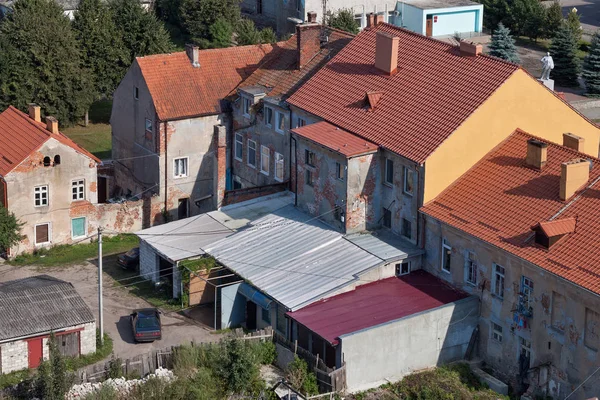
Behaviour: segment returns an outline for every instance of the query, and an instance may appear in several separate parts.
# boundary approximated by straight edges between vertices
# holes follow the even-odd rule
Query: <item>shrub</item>
[[[350,9],[341,9],[328,17],[327,24],[333,28],[339,29],[353,34],[357,34],[359,30],[359,25],[355,19],[353,11]]]
[[[83,400],[118,400],[118,395],[116,391],[112,386],[108,385],[103,385],[99,390],[88,395],[83,398]]]
[[[319,393],[316,375],[308,370],[308,365],[306,361],[296,356],[295,356],[293,361],[288,365],[286,372],[286,378],[292,386],[303,393],[310,395],[314,395]]]
[[[265,365],[273,364],[277,358],[277,352],[275,343],[271,341],[262,341],[264,342],[259,342],[251,345],[259,363]]]
[[[252,386],[259,376],[259,370],[252,349],[244,341],[233,338],[229,338],[224,342],[222,352],[222,358],[217,362],[216,374],[224,383],[227,389],[234,393],[241,393],[251,391]]]
[[[109,362],[108,371],[108,377],[112,379],[114,379],[122,377],[123,375],[122,361],[120,358],[116,358],[115,360],[114,356]]]

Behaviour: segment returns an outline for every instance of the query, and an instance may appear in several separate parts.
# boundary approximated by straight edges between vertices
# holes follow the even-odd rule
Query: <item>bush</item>
[[[308,365],[306,361],[296,356],[295,356],[293,361],[288,365],[286,372],[286,378],[294,388],[308,395],[314,395],[319,393],[316,375],[313,373],[308,371]]]
[[[257,44],[260,42],[260,34],[256,28],[254,22],[249,19],[243,19],[239,21],[236,27],[237,39],[236,37],[237,43],[239,46]]]
[[[266,365],[273,364],[277,358],[277,352],[275,343],[271,341],[266,341],[262,342],[259,342],[252,345],[253,350],[257,359],[261,364]]]
[[[116,358],[115,360],[114,356],[109,362],[109,364],[107,374],[109,378],[114,379],[118,378],[123,377],[123,374],[122,361],[120,358]]]
[[[328,17],[327,24],[333,28],[339,29],[353,34],[357,34],[359,30],[359,25],[355,19],[353,11],[350,9],[341,9]]]
[[[83,400],[118,400],[118,395],[116,391],[112,386],[108,385],[102,385],[99,391],[94,392],[84,397]]]
[[[244,341],[233,338],[229,338],[222,345],[222,358],[217,362],[216,374],[223,382],[228,390],[234,393],[242,393],[251,391],[256,380],[259,379],[259,370],[253,353],[251,347],[246,345]]]

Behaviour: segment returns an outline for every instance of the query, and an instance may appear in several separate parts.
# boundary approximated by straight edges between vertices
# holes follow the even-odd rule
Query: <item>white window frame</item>
[[[410,274],[410,273],[412,269],[411,262],[409,261],[404,260],[396,264],[396,276],[401,276]],[[408,266],[408,270],[405,272],[402,271],[402,267],[403,265],[407,265]]]
[[[412,196],[414,193],[414,186],[415,188],[414,181],[414,175],[415,171],[407,167],[404,167],[403,192],[406,194]],[[410,176],[410,181],[412,184],[412,190],[409,191],[407,188],[407,183],[409,180],[409,174]]]
[[[249,98],[245,96],[242,96],[242,112],[244,117],[250,118],[250,112],[252,104],[252,100]]]
[[[82,238],[87,236],[87,218],[85,217],[73,217],[75,218],[71,218],[71,238],[74,239]],[[83,218],[84,220],[84,234],[80,236],[74,236],[73,233],[73,226],[72,224],[74,219],[80,219]]]
[[[344,181],[345,175],[345,169],[343,165],[341,163],[337,162],[336,163],[336,169],[335,171],[336,175],[336,179],[340,181]]]
[[[34,229],[34,245],[37,246],[43,246],[52,243],[52,226],[51,222],[45,222],[47,223],[43,223],[35,224]],[[37,241],[37,226],[48,225],[48,241],[39,243]]]
[[[394,163],[392,159],[386,158],[385,157],[384,174],[384,181],[383,179],[384,184],[388,185],[389,186],[393,186],[394,174]],[[388,170],[390,164],[391,166],[391,181],[388,180]]]
[[[492,273],[493,273],[492,292],[495,296],[501,299],[505,298],[504,297],[505,283],[505,277],[506,271],[504,267],[498,264],[494,263]],[[497,285],[501,279],[502,285],[502,289],[501,293],[498,293]],[[498,270],[500,267],[501,271]]]
[[[531,310],[533,309],[534,297],[533,298],[534,289],[534,285],[533,280],[523,275],[521,278],[521,294],[526,302],[526,307]]]
[[[153,133],[153,124],[150,118],[145,118],[145,131],[152,133]]]
[[[265,125],[268,127],[272,127],[273,125],[273,121],[274,113],[272,108],[267,106],[265,106]],[[269,122],[269,114],[271,118],[270,117],[271,122]]]
[[[472,251],[467,253],[466,273],[465,282],[473,286],[477,286],[477,281],[478,265],[476,261],[476,256]]]
[[[49,206],[49,185],[44,185],[34,186],[34,207],[38,208],[39,207],[44,207]],[[38,193],[38,189],[39,189],[40,197],[40,204],[35,204],[37,203],[36,194]],[[44,198],[43,194],[45,194],[45,203],[42,202],[43,197]]]
[[[234,160],[235,159],[239,161],[243,161],[243,137],[241,134],[237,133],[236,132],[235,137]],[[238,158],[237,151],[239,147],[240,152],[240,156]]]
[[[189,157],[185,156],[187,157],[178,157],[173,159],[173,178],[176,179],[184,178],[189,176]],[[177,165],[177,161],[179,161],[180,160],[185,160],[185,174],[181,174],[181,173],[176,175]]]
[[[519,355],[525,352],[528,357],[530,362],[532,361],[531,356],[532,350],[531,341],[523,337],[519,337]]]
[[[502,343],[503,339],[503,328],[501,325],[494,323],[496,322],[491,321],[491,335],[492,339],[499,343]]]
[[[71,182],[71,201],[78,201],[85,200],[86,196],[85,183],[85,179],[76,179]],[[77,189],[75,193],[74,194],[73,189]]]
[[[284,113],[280,111],[276,111],[275,114],[275,131],[282,134],[285,132],[285,128],[281,128],[282,125],[285,126],[285,115]]]
[[[266,175],[268,176],[270,172],[270,150],[267,146],[261,145],[261,152],[260,169],[261,173]],[[266,164],[266,169],[264,168],[265,164],[264,161],[265,157],[267,161]]]
[[[300,128],[301,127],[306,126],[306,120],[303,118],[299,116],[297,116],[296,119],[296,128]]]
[[[284,170],[285,166],[284,161],[284,156],[280,153],[275,152],[275,171],[274,176],[275,180],[279,182],[283,182],[284,176],[285,175]],[[281,177],[278,176],[278,171],[281,171]]]
[[[446,252],[446,251],[450,251],[450,254],[452,253],[452,247],[449,243],[445,238],[443,238],[442,243],[441,269],[442,271],[450,274],[451,272],[451,265],[448,266],[448,270],[444,268],[445,264],[446,256],[445,258]],[[450,255],[450,265],[452,256]]]
[[[257,164],[256,166],[257,160],[256,143],[257,142],[250,139],[248,139],[247,142],[248,147],[247,156],[247,165],[255,169],[257,168]],[[252,150],[254,153],[254,164],[250,163],[250,154]],[[253,146],[250,145],[252,142]]]

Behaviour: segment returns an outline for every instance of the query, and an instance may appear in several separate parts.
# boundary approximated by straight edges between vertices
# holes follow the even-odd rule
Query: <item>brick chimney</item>
[[[584,147],[585,139],[571,133],[564,133],[563,136],[563,145],[579,152],[584,152]]]
[[[217,209],[223,206],[226,186],[227,164],[227,158],[226,127],[223,125],[214,125],[214,140],[217,145],[216,154],[216,162],[217,168],[215,169],[216,173],[215,186],[214,192],[216,200]]]
[[[480,44],[475,44],[471,42],[464,41],[460,41],[460,52],[462,56],[471,57],[479,56],[482,52],[482,45]]]
[[[307,12],[307,23],[317,23],[317,13],[314,11],[311,11]]]
[[[199,56],[199,47],[191,44],[186,44],[185,46],[186,54],[188,57],[193,67],[200,67]]]
[[[367,28],[374,27],[375,25],[375,14],[373,13],[369,13],[367,16],[366,26]]]
[[[36,122],[40,122],[41,124],[41,107],[37,105],[34,103],[30,103],[28,106],[29,115],[31,119],[32,119]]]
[[[47,130],[53,134],[58,134],[59,131],[58,126],[58,121],[55,117],[49,116],[47,117],[46,118]]]
[[[529,139],[527,142],[527,147],[526,164],[536,169],[541,170],[545,165],[547,161],[547,143],[534,139]]]
[[[376,26],[381,23],[385,22],[384,20],[385,16],[382,14],[376,14],[375,17],[374,21],[374,25]]]
[[[566,201],[589,180],[589,176],[590,162],[585,159],[578,158],[561,164],[560,191],[559,195],[561,200]]]
[[[321,25],[314,23],[307,23],[305,24],[300,24],[296,26],[298,69],[302,68],[321,50],[320,41]]]
[[[399,38],[385,32],[379,31],[378,30],[376,38],[376,46],[375,67],[389,75],[393,75],[397,72],[398,60],[398,54]]]

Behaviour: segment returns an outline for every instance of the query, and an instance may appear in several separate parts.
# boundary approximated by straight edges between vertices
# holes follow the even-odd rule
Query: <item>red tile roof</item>
[[[4,176],[14,169],[32,153],[41,147],[48,139],[53,138],[95,161],[100,163],[100,160],[84,149],[76,144],[63,134],[53,135],[47,130],[45,123],[38,123],[33,120],[26,114],[20,111],[13,106],[9,106],[4,112],[0,113],[0,175]]]
[[[416,162],[422,162],[520,67],[490,56],[462,57],[456,46],[420,35],[382,22],[373,29],[364,30],[310,80],[288,99],[289,104],[299,107],[351,132],[370,140]],[[380,72],[374,67],[376,31],[383,31],[399,37],[398,73],[391,77]],[[372,113],[364,108],[365,93],[382,90],[383,95]]]
[[[354,332],[435,308],[467,297],[467,295],[452,288],[437,278],[422,270],[418,270],[398,278],[394,277],[359,286],[355,290],[322,300],[294,312],[286,314],[332,344],[337,344],[340,336]]]
[[[576,227],[576,218],[573,217],[569,218],[565,218],[548,221],[541,222],[537,225],[544,233],[548,237],[552,237],[566,234],[574,232]]]
[[[548,143],[547,163],[541,171],[525,166],[527,141],[533,137],[521,131],[517,131],[473,167],[436,198],[421,208],[422,212],[445,223],[505,250],[542,268],[600,295],[600,237],[598,233],[600,220],[600,159],[591,159],[593,166],[588,183],[566,202],[559,200],[561,163],[577,158],[591,158],[568,148],[557,145],[540,138],[535,139]],[[531,227],[542,221],[559,221],[548,225],[561,233],[571,229],[576,218],[576,229],[547,249],[536,245]]]
[[[372,143],[335,126],[327,122],[323,121],[293,129],[291,132],[341,154],[347,157],[352,157],[377,151],[378,146]]]
[[[181,52],[140,57],[136,59],[154,102],[159,119],[163,121],[195,116],[217,114],[222,112],[221,100],[233,90],[245,79],[256,70],[261,62],[266,61],[264,57],[272,52],[273,47],[281,44],[274,45],[256,45],[204,50],[199,50],[199,59],[200,67],[194,68],[185,52]]]

